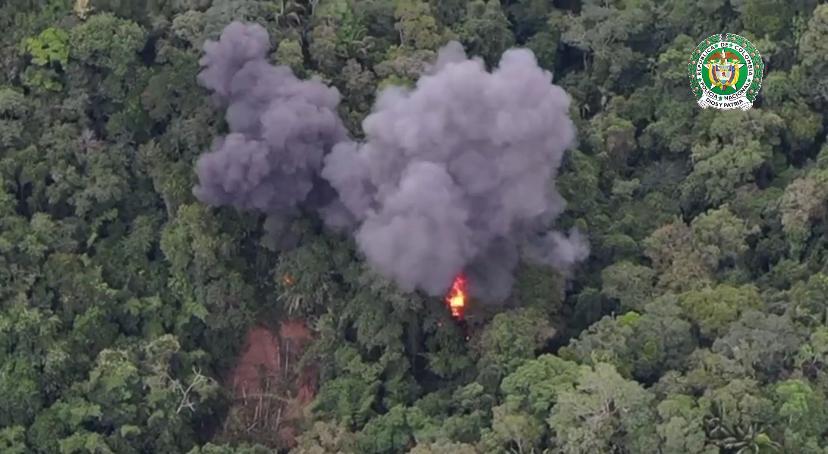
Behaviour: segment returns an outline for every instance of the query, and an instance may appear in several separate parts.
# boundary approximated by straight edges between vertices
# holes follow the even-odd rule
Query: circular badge
[[[688,62],[688,73],[692,93],[696,96],[698,104],[703,108],[711,107],[724,110],[737,109],[747,110],[751,108],[761,86],[764,65],[758,50],[744,37],[730,33],[714,35],[701,42],[693,52]]]

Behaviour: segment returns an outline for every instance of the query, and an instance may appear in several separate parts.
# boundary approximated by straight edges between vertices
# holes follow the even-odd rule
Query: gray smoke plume
[[[201,156],[195,166],[200,182],[193,190],[198,199],[211,205],[230,205],[243,210],[257,210],[275,217],[288,216],[305,201],[319,184],[318,175],[324,155],[337,143],[347,138],[347,132],[336,112],[341,97],[336,89],[328,87],[318,80],[303,81],[296,78],[290,68],[283,66],[274,67],[265,60],[270,44],[267,32],[259,25],[234,22],[226,27],[218,41],[207,41],[204,46],[205,55],[200,62],[204,69],[198,76],[199,83],[214,92],[214,101],[226,107],[226,120],[231,133],[216,140],[211,151]]]
[[[434,296],[444,295],[457,273],[468,272],[471,292],[483,300],[500,301],[510,294],[513,272],[521,257],[566,270],[589,254],[585,239],[575,230],[567,236],[551,230],[550,226],[566,205],[553,182],[564,152],[575,141],[575,128],[568,115],[570,99],[564,91],[551,83],[551,74],[540,68],[530,50],[507,50],[496,69],[489,73],[480,59],[468,59],[459,43],[450,43],[441,50],[435,63],[411,90],[394,86],[383,91],[363,125],[366,137],[362,143],[350,141],[336,112],[340,94],[317,80],[299,81],[287,67],[273,67],[264,60],[269,46],[267,33],[260,26],[234,23],[225,28],[218,42],[207,41],[199,82],[214,92],[215,99],[226,106],[230,134],[216,141],[212,151],[202,156],[196,166],[200,184],[193,191],[205,203],[257,210],[282,220],[312,200],[329,227],[351,232],[370,266],[406,290],[420,289]],[[330,191],[335,188],[334,198],[321,207],[316,192]]]
[[[530,50],[514,49],[503,54],[498,67],[489,73],[481,59],[468,59],[460,44],[453,41],[440,51],[436,62],[411,90],[393,86],[380,94],[372,114],[364,120],[365,142],[338,144],[326,158],[322,174],[339,193],[339,202],[356,222],[356,241],[370,264],[382,274],[395,280],[404,290],[420,289],[432,295],[442,295],[459,272],[467,270],[472,293],[493,302],[507,297],[511,288],[513,272],[522,250],[524,258],[566,269],[589,254],[586,243],[576,230],[568,237],[548,229],[550,222],[563,211],[565,204],[553,182],[565,150],[574,144],[575,128],[568,115],[570,99],[563,89],[552,84],[550,73],[540,68]],[[327,211],[337,225],[345,218],[333,207]]]

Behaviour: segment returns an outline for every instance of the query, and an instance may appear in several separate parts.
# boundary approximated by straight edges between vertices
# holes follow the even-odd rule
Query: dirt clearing
[[[248,332],[236,366],[229,375],[226,384],[234,399],[224,427],[224,434],[234,439],[262,443],[275,448],[288,448],[294,446],[299,424],[304,416],[306,406],[312,401],[316,390],[316,374],[312,367],[300,367],[301,357],[312,339],[311,333],[303,321],[287,321],[279,324],[278,333],[266,326],[254,326]]]

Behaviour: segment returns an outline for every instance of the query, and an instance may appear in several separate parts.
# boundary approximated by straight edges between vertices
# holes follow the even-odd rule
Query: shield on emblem
[[[712,68],[712,74],[715,82],[723,86],[728,86],[732,84],[735,73],[735,67],[733,64],[723,65],[718,65],[714,64]]]

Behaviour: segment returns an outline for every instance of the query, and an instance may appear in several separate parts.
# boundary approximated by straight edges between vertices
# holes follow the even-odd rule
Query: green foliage
[[[739,3],[738,10],[741,14],[743,18],[743,23],[747,31],[760,35],[775,37],[790,31],[790,25],[794,11],[794,8],[789,8],[787,3],[784,3],[777,0],[744,0]]]
[[[748,311],[735,323],[731,324],[727,333],[714,342],[712,350],[734,360],[747,370],[753,369],[757,377],[769,382],[777,379],[790,367],[789,363],[799,346],[804,341],[801,331],[789,318],[775,315],[768,315],[755,311]],[[767,342],[767,339],[774,339],[774,342]]]
[[[398,0],[394,11],[395,29],[399,34],[399,43],[403,46],[418,49],[434,50],[444,42],[443,36],[444,32],[434,16],[428,3],[412,0]]]
[[[481,334],[478,346],[480,358],[478,362],[478,366],[483,384],[496,386],[502,378],[509,374],[527,360],[532,358],[536,349],[542,346],[545,341],[553,336],[554,331],[538,310],[526,309],[496,315]]]
[[[500,55],[515,42],[507,19],[500,5],[500,0],[475,0],[468,3],[468,10],[461,28],[460,35],[468,52],[481,56],[490,64],[495,64],[499,59]]]
[[[756,288],[752,286],[735,287],[727,285],[717,285],[719,286],[690,291],[679,295],[679,305],[690,320],[694,322],[700,330],[701,334],[709,339],[714,339],[725,333],[730,322],[735,321],[741,313],[753,309],[759,309],[762,305],[762,300]]]
[[[806,382],[796,379],[792,379],[778,383],[774,389],[780,406],[778,415],[787,419],[788,424],[797,428],[796,432],[817,433],[825,420],[825,399]]]
[[[825,39],[828,34],[828,5],[822,4],[815,8],[800,39],[798,49],[805,78],[803,87],[810,87],[809,92],[821,96],[823,100],[828,100],[828,77],[825,72],[826,61],[823,57],[828,50],[828,44]]]
[[[651,431],[654,418],[651,402],[654,397],[637,383],[623,379],[612,366],[600,362],[593,367],[582,370],[575,389],[562,393],[548,420],[549,427],[557,434],[553,444],[564,453],[610,452],[623,446],[634,452],[651,452],[656,449],[657,439]]]
[[[25,427],[17,425],[19,426],[10,426],[0,430],[0,448],[5,452],[12,454],[22,454],[26,452],[25,435]]]
[[[379,388],[379,384],[376,380],[370,382],[361,377],[346,378],[342,377],[328,382],[319,392],[314,405],[314,410],[322,416],[335,417],[343,424],[354,427],[363,425],[374,413],[371,409],[377,398],[376,394]]]
[[[411,442],[411,430],[408,423],[404,409],[400,405],[392,408],[386,413],[371,420],[365,427],[361,433],[357,443],[359,452],[372,453],[395,452],[403,450]]]
[[[622,261],[614,264],[604,269],[601,274],[603,284],[602,293],[609,297],[618,299],[624,309],[639,310],[648,302],[654,293],[654,279],[656,275],[655,271],[648,267],[633,264],[627,261]]]
[[[646,307],[644,316],[632,311],[616,318],[606,317],[590,326],[579,338],[572,340],[568,346],[561,349],[560,355],[564,358],[586,364],[594,364],[600,362],[611,364],[625,377],[634,377],[643,381],[651,381],[669,370],[679,368],[697,345],[691,331],[691,325],[686,321],[681,319],[678,307],[671,305],[666,301],[656,301]]]
[[[515,450],[520,453],[526,450],[530,452],[539,448],[546,429],[541,421],[522,411],[510,409],[507,405],[493,407],[491,428],[483,433],[481,443],[485,448],[487,452],[510,452],[505,449]]]
[[[579,375],[579,369],[576,363],[566,361],[551,355],[541,355],[536,359],[526,362],[503,380],[501,384],[501,389],[505,397],[505,402],[509,407],[525,409],[532,414],[541,418],[547,414],[557,401],[560,394],[573,388]]]
[[[39,66],[53,65],[55,64],[61,67],[65,67],[68,61],[69,55],[69,35],[65,30],[49,27],[42,32],[37,37],[27,38],[24,43],[25,49],[32,57],[32,63]]]
[[[304,69],[304,64],[301,45],[298,41],[292,40],[286,40],[279,43],[275,56],[276,61],[280,64],[283,64],[292,68],[294,72],[301,76]]]
[[[692,148],[693,169],[682,186],[683,202],[688,206],[699,206],[704,207],[717,206],[734,195],[737,188],[754,183],[754,172],[772,157],[774,148],[780,143],[779,135],[784,126],[784,121],[777,115],[767,111],[753,109],[746,112],[740,111],[719,112],[715,120],[711,112],[701,112],[699,121],[706,125],[705,130],[697,139]],[[735,131],[724,125],[736,123],[744,125]]]
[[[63,87],[63,82],[60,74],[67,66],[70,50],[70,37],[67,31],[59,28],[49,27],[36,36],[25,39],[22,46],[24,52],[31,56],[31,62],[33,66],[28,67],[23,75],[24,82],[28,87],[48,91],[60,91]]]
[[[516,273],[517,280],[513,291],[515,299],[527,307],[535,307],[549,314],[556,314],[561,311],[564,299],[563,288],[565,284],[561,276],[551,268],[526,264],[521,264]]]
[[[783,231],[788,238],[792,254],[795,258],[799,255],[811,235],[811,226],[813,222],[823,220],[826,214],[824,201],[828,194],[828,170],[814,169],[802,177],[795,180],[788,185],[780,201],[781,220]]]
[[[704,409],[700,407],[693,397],[681,394],[667,396],[657,405],[658,423],[656,430],[661,440],[662,451],[666,454],[693,453],[698,454],[712,454],[718,452],[717,448],[709,445],[704,432]]]

